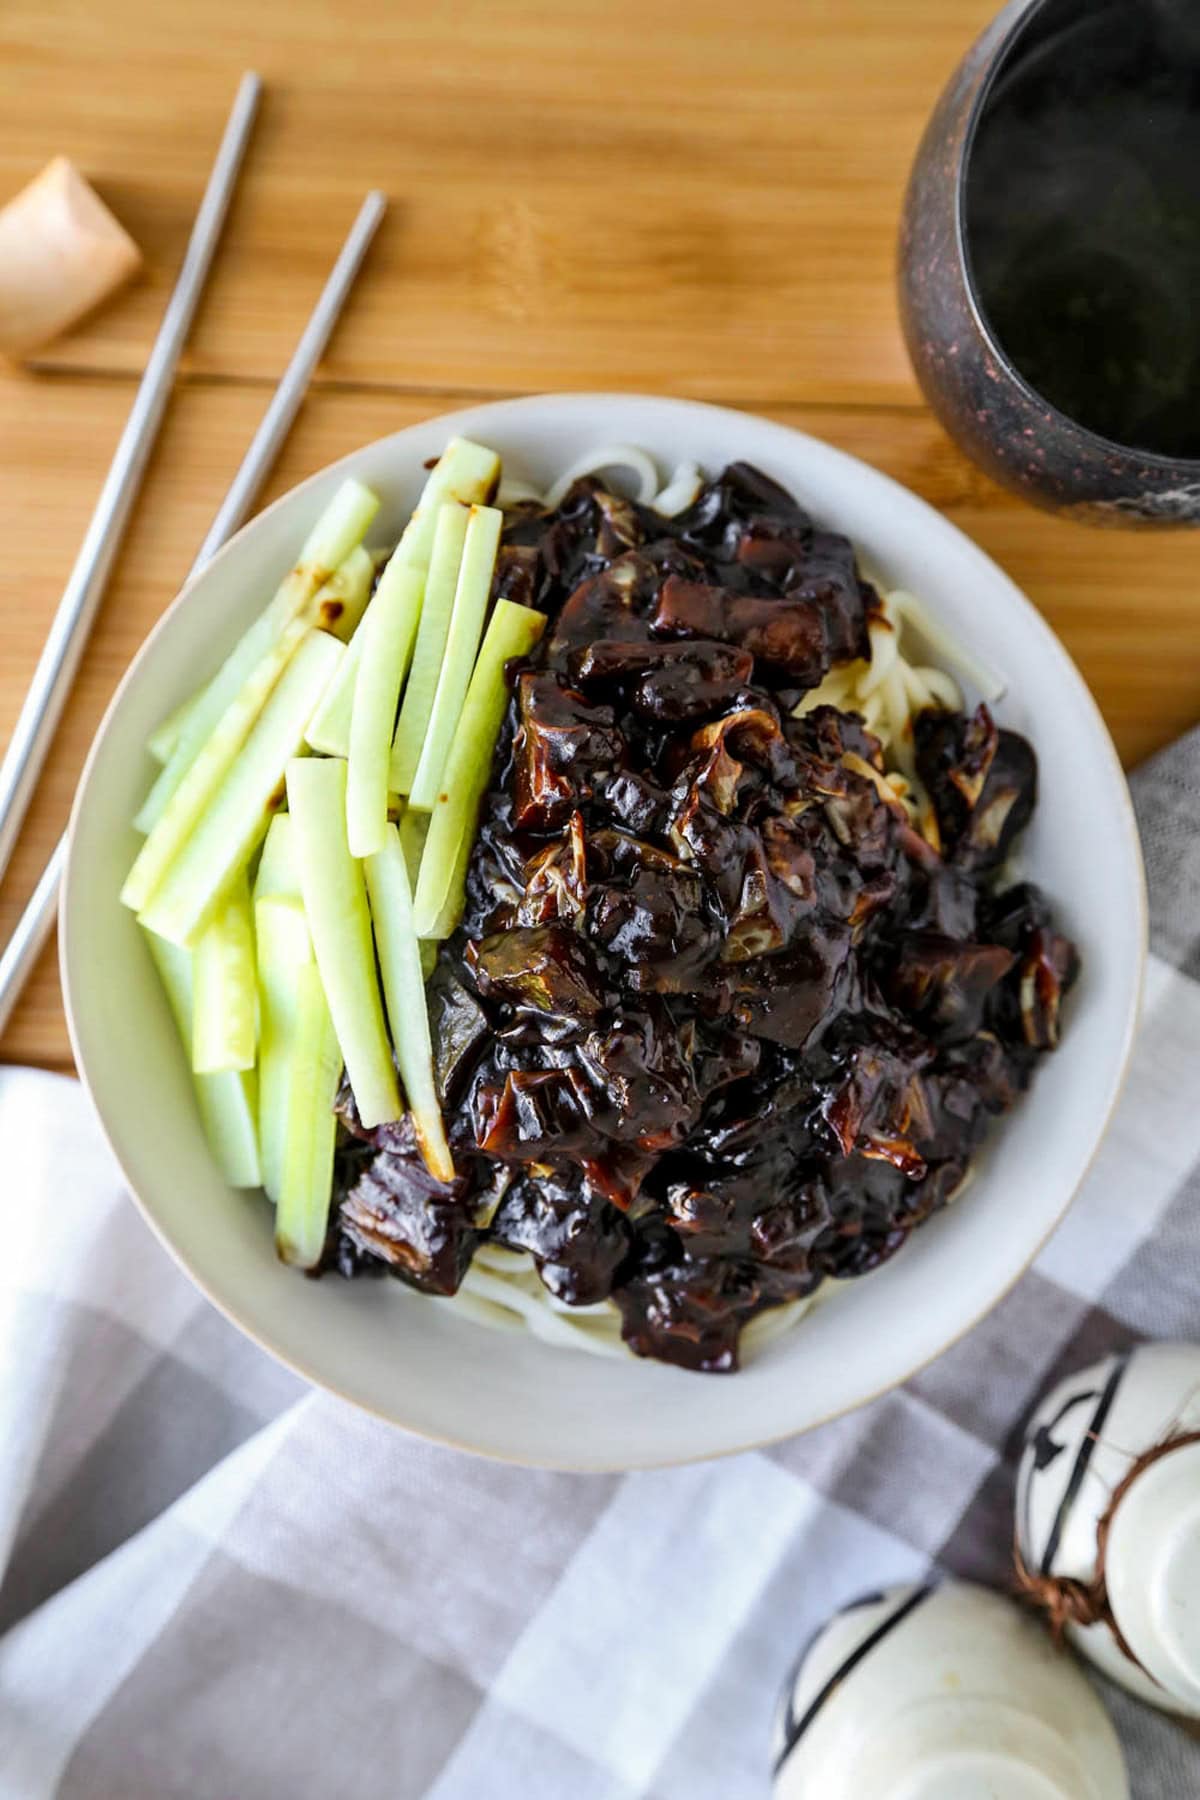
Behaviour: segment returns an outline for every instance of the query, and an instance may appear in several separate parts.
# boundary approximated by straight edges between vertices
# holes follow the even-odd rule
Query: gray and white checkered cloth
[[[0,1253],[0,1795],[8,1800],[751,1800],[768,1792],[769,1719],[789,1659],[826,1613],[871,1587],[925,1578],[934,1566],[1003,1584],[1007,1578],[1014,1455],[1025,1415],[1046,1385],[1073,1367],[1143,1337],[1200,1337],[1200,732],[1151,764],[1134,782],[1150,874],[1153,945],[1144,1025],[1127,1094],[1084,1191],[1033,1271],[972,1335],[900,1391],[802,1438],[727,1462],[621,1477],[579,1477],[502,1468],[416,1441],[304,1386],[244,1339],[195,1293],[130,1206],[79,1089],[67,1080],[20,1069],[0,1074],[0,1159],[5,1185]],[[1106,1688],[1127,1748],[1135,1800],[1184,1800],[1200,1794],[1200,1742]]]

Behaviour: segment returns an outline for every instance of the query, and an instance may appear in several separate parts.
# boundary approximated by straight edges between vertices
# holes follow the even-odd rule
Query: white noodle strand
[[[519,505],[532,502],[540,506],[545,504],[543,493],[529,482],[519,477],[511,476],[506,473],[502,478],[494,504],[502,509],[509,509]]]
[[[899,657],[899,632],[885,620],[872,621],[868,631],[871,654],[870,660],[861,666],[863,671],[856,683],[859,692],[864,696],[871,694],[881,685],[896,663]]]
[[[616,468],[631,470],[637,479],[638,488],[633,497],[641,504],[650,505],[659,490],[659,472],[652,458],[644,451],[632,446],[619,445],[602,447],[587,453],[570,466],[552,485],[545,495],[545,506],[552,511],[558,506],[574,482],[584,477]]]
[[[696,463],[680,463],[675,469],[668,483],[651,503],[654,510],[664,517],[675,517],[694,503],[703,485],[703,474]]]
[[[494,502],[503,510],[532,502],[549,510],[560,504],[573,481],[613,467],[629,467],[638,475],[640,486],[636,499],[664,517],[675,517],[693,504],[703,487],[704,477],[698,465],[693,462],[678,463],[666,485],[659,489],[657,468],[646,454],[630,447],[620,446],[587,453],[545,493],[524,478],[504,472]]]
[[[978,691],[982,699],[991,704],[1002,698],[1006,691],[1006,682],[992,667],[984,662],[942,627],[918,598],[905,590],[895,590],[888,593],[885,604],[888,615],[898,626],[905,622],[911,625],[929,653],[950,669],[955,670]]]

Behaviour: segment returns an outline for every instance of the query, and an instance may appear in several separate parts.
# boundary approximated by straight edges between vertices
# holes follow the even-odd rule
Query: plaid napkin
[[[1150,873],[1153,941],[1145,1021],[1127,1095],[1083,1193],[1034,1270],[969,1338],[903,1389],[808,1436],[735,1460],[657,1473],[587,1478],[506,1469],[425,1445],[307,1388],[243,1339],[192,1290],[130,1206],[77,1085],[23,1069],[0,1074],[0,1164],[6,1175],[0,1262],[0,1784],[3,1800],[569,1800],[751,1800],[768,1792],[769,1718],[790,1657],[829,1611],[871,1587],[926,1578],[934,1566],[1002,1584],[1007,1579],[1014,1457],[1023,1419],[1045,1386],[1072,1368],[1142,1336],[1200,1338],[1200,1103],[1200,732],[1150,765],[1134,782]],[[1135,1800],[1181,1800],[1200,1794],[1200,1741],[1106,1687],[1127,1751]]]

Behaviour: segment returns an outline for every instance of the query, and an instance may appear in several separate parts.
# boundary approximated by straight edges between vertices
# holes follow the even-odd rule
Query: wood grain
[[[54,367],[140,368],[241,67],[257,66],[269,84],[250,169],[188,361],[196,371],[277,375],[363,190],[382,185],[396,202],[372,255],[372,269],[326,369],[335,378],[497,391],[623,386],[742,402],[915,400],[892,304],[895,227],[906,169],[938,89],[996,3],[989,0],[746,0],[734,10],[720,0],[608,0],[601,9],[576,0],[370,5],[364,0],[206,0],[181,6],[138,0],[7,0],[0,12],[0,191],[14,189],[58,149],[74,158],[146,250],[150,269],[143,289],[50,352]]]
[[[0,937],[6,936],[64,822],[88,743],[122,671],[184,574],[366,186],[387,186],[395,204],[270,489],[274,494],[359,443],[480,394],[619,385],[713,398],[763,411],[856,453],[926,496],[1000,561],[1058,629],[1092,686],[1127,763],[1163,745],[1200,715],[1200,606],[1193,537],[1100,533],[1038,514],[1002,493],[963,459],[920,405],[895,327],[891,261],[903,179],[924,119],[951,67],[993,8],[986,0],[750,0],[738,8],[692,0],[684,20],[673,0],[610,0],[606,7],[450,0],[439,8],[305,0],[153,6],[146,0],[57,0],[52,8],[11,0],[0,13],[0,201],[59,150],[75,158],[141,243],[147,279],[48,353],[39,372],[0,372],[0,742],[6,740],[127,410],[242,66],[259,66],[270,86],[248,171],[139,509],[12,870],[0,891]],[[0,1046],[0,1057],[70,1066],[53,954],[48,951]]]

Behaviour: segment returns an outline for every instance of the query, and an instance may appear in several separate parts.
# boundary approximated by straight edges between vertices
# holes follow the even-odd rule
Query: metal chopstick
[[[259,102],[262,83],[255,73],[243,75],[191,234],[185,257],[85,537],[61,598],[32,681],[0,768],[0,877],[6,869],[80,659],[166,407],[178,360],[192,323],[226,217]]]
[[[310,377],[326,346],[387,203],[385,195],[373,190],[365,199],[289,363],[189,572],[189,580],[242,524],[293,423],[306,392]],[[0,1036],[4,1031],[18,997],[51,931],[66,858],[67,834],[63,833],[0,958]]]
[[[0,1036],[4,1031],[14,1006],[50,933],[54,921],[63,871],[65,866],[67,840],[65,832],[58,842],[0,958]]]
[[[263,480],[292,425],[314,369],[322,355],[370,243],[387,207],[386,195],[376,189],[367,194],[251,444],[199,550],[190,574],[195,574],[245,521]]]

